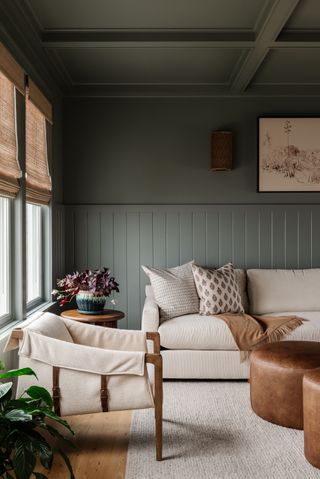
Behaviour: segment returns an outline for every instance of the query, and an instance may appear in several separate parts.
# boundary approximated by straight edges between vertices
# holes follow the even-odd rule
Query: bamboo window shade
[[[51,179],[49,171],[48,160],[47,135],[47,121],[52,122],[52,106],[39,89],[30,81],[27,91],[26,106],[26,198],[28,202],[39,204],[49,204],[51,197]]]
[[[16,120],[15,89],[14,83],[2,72],[2,65],[0,62],[0,149],[0,196],[15,197],[17,194],[20,188],[18,180],[21,176],[21,170],[17,159],[18,151],[17,143]]]

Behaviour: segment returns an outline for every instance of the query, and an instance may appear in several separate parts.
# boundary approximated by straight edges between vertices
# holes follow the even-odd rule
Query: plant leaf
[[[0,400],[3,397],[11,390],[13,382],[9,382],[7,383],[0,384]]]
[[[60,454],[64,461],[70,473],[70,479],[75,479],[74,472],[73,474],[73,469],[70,461],[66,454],[60,449],[58,449],[59,454]]]
[[[40,407],[41,403],[41,399],[32,399],[28,398],[20,398],[16,400],[11,400],[10,403],[10,408],[19,409],[23,410],[28,412],[35,409],[36,408]]]
[[[25,391],[27,395],[34,399],[40,399],[43,401],[51,408],[53,407],[53,401],[51,396],[47,390],[45,388],[37,386],[31,386]]]
[[[43,466],[48,470],[50,470],[52,466],[53,456],[53,452],[50,446],[45,442],[39,442],[39,451],[40,461]]]
[[[15,409],[11,410],[4,415],[8,420],[17,422],[28,422],[33,420],[31,419],[33,419],[31,414],[24,411],[20,409]]]
[[[14,479],[14,478],[7,470],[4,475],[4,479]]]
[[[30,368],[20,368],[22,369],[12,370],[8,371],[4,373],[0,373],[0,379],[3,379],[15,377],[26,375],[32,375],[36,377],[37,379],[37,377],[34,371]]]
[[[33,414],[37,415],[37,414],[46,416],[47,417],[54,420],[55,421],[62,425],[67,429],[74,435],[74,432],[69,425],[68,422],[63,419],[57,415],[52,411],[50,409],[44,408],[39,408],[32,411],[30,412]]]
[[[13,460],[14,471],[16,475],[17,479],[29,479],[29,478],[33,471],[36,463],[36,458],[28,446],[29,445],[24,439],[20,438],[15,441],[15,450]]]
[[[65,444],[74,449],[77,449],[77,446],[62,434],[56,429],[52,426],[46,423],[45,422],[45,426],[39,426],[43,429],[47,430],[50,434],[50,435],[59,439],[65,443]]]

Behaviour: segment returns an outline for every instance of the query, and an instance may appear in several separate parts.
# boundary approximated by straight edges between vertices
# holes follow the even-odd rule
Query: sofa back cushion
[[[248,290],[250,309],[251,314],[265,314],[275,312],[320,311],[320,269],[289,270],[275,269],[249,269],[247,272]]]

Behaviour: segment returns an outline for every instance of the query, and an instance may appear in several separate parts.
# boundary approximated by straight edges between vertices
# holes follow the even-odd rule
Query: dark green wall
[[[190,204],[209,203],[319,203],[320,193],[281,194],[261,194],[256,193],[257,183],[257,116],[262,115],[320,115],[320,99],[300,98],[140,98],[131,99],[85,98],[65,99],[64,107],[64,202],[69,204],[114,203],[129,204],[186,203]],[[235,135],[234,168],[231,172],[214,172],[209,171],[210,161],[210,132],[214,129],[231,129]]]

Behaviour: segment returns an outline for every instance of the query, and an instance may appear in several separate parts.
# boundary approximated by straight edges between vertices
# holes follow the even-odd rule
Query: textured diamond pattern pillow
[[[199,300],[195,286],[192,270],[192,262],[180,266],[168,269],[161,269],[152,267],[142,266],[142,268],[150,280],[156,301],[160,309],[160,316],[162,321],[175,317],[199,312]]]
[[[240,313],[244,312],[242,304],[238,285],[236,279],[235,272],[232,264],[230,262],[218,269],[211,269],[203,268],[197,265],[193,264],[192,269],[197,290],[200,300],[200,314],[205,315],[212,315],[224,313]]]

